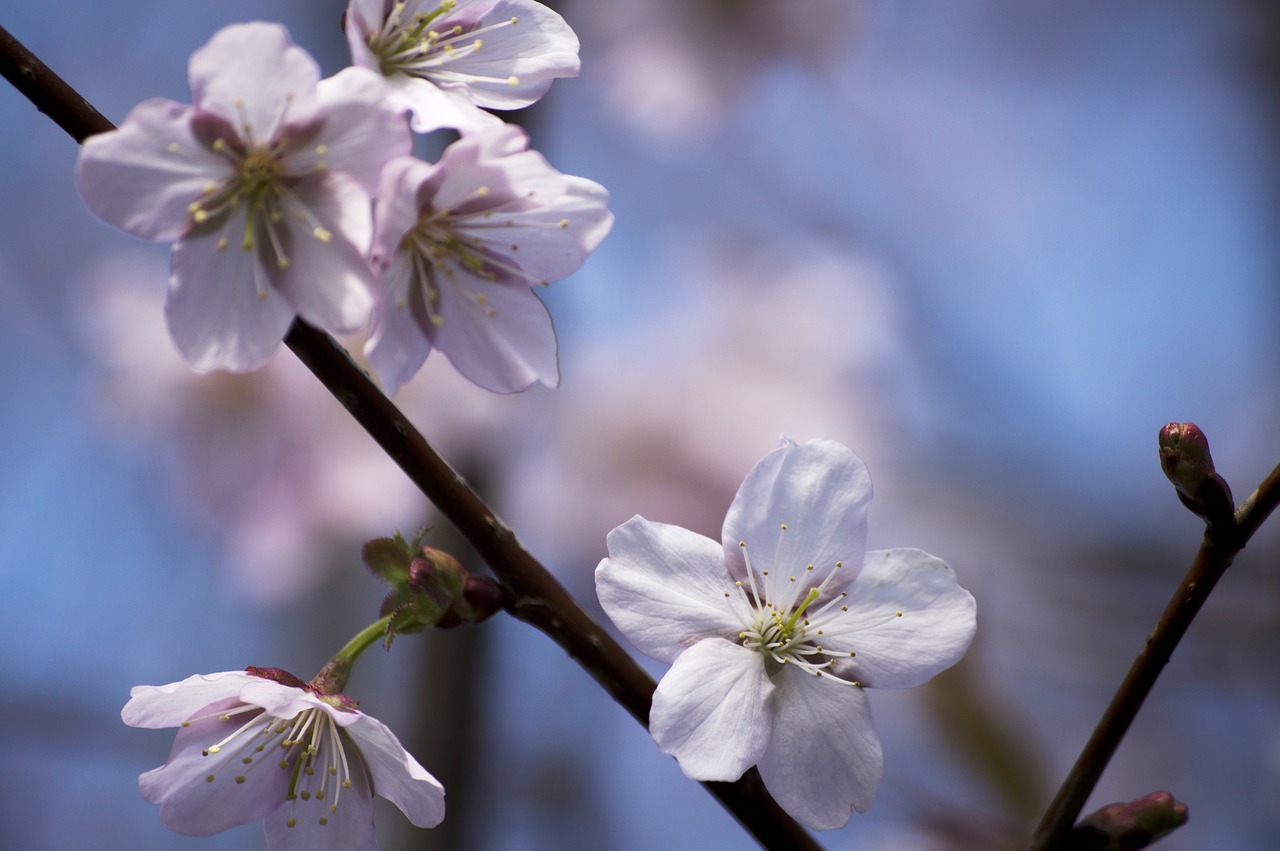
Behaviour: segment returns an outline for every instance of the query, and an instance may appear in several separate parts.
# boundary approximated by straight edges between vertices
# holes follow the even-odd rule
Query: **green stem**
[[[392,616],[388,615],[371,624],[356,635],[339,651],[325,665],[310,684],[319,694],[340,694],[344,689],[357,659],[368,648],[383,638]]]

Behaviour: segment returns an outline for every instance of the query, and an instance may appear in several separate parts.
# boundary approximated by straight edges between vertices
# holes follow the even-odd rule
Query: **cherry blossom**
[[[392,161],[383,172],[376,207],[373,262],[381,271],[381,295],[375,310],[365,356],[391,392],[413,375],[433,348],[439,348],[466,378],[497,393],[521,391],[537,381],[552,387],[559,383],[555,335],[547,310],[530,288],[571,275],[600,243],[613,225],[606,190],[594,181],[558,173],[537,153],[527,149],[528,139],[520,129],[506,124],[466,135],[448,147],[436,165],[407,157]]]
[[[161,805],[161,820],[168,829],[187,835],[204,836],[263,819],[268,847],[274,851],[297,849],[340,851],[372,851],[377,848],[373,822],[373,792],[397,805],[415,826],[434,827],[444,818],[444,788],[405,750],[387,727],[355,708],[355,702],[342,694],[327,695],[279,669],[252,669],[193,676],[168,686],[135,686],[121,716],[127,725],[146,728],[181,727],[166,765],[140,775],[139,787],[146,800]]]
[[[658,747],[675,757],[688,777],[705,781],[732,781],[756,764],[768,790],[788,813],[812,829],[835,829],[869,807],[882,772],[882,753],[864,689],[914,687],[960,660],[975,632],[975,603],[943,561],[914,548],[866,552],[866,514],[873,490],[865,465],[850,450],[831,440],[815,440],[801,445],[784,438],[783,445],[756,464],[743,482],[727,514],[720,543],[677,526],[651,522],[638,516],[613,530],[608,537],[609,556],[596,569],[597,592],[607,614],[631,642],[651,657],[673,664],[654,694],[649,727]]]
[[[467,132],[501,122],[480,108],[507,110],[525,107],[541,98],[555,78],[576,76],[579,72],[578,39],[559,13],[531,0],[352,0],[344,23],[354,63],[385,75],[393,102],[413,113],[413,129],[422,134],[445,126]]]
[[[189,66],[192,106],[154,98],[136,106],[118,129],[86,140],[76,168],[77,185],[92,213],[142,239],[175,242],[166,312],[170,333],[185,359],[198,371],[257,369],[271,356],[296,315],[321,328],[338,333],[356,330],[368,318],[373,274],[366,259],[371,233],[370,193],[385,162],[410,150],[410,133],[398,113],[381,99],[385,84],[367,69],[349,69],[322,82],[316,62],[279,25],[257,22],[226,27],[192,55]]]

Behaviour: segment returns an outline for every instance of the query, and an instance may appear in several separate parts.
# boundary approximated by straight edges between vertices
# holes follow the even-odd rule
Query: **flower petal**
[[[193,53],[189,63],[189,78],[195,107],[216,114],[249,135],[243,140],[251,146],[268,144],[284,126],[302,127],[309,125],[315,119],[316,103],[315,87],[320,78],[319,66],[304,49],[292,44],[286,29],[278,23],[252,22],[224,27],[204,46]]]
[[[363,351],[373,371],[379,378],[386,392],[392,394],[415,374],[425,361],[432,347],[429,337],[412,309],[407,305],[399,307],[397,293],[408,292],[409,288],[417,286],[412,262],[407,254],[399,253],[390,267],[384,271],[382,276],[384,291],[374,312],[369,336]]]
[[[577,76],[580,69],[578,38],[560,15],[543,4],[529,0],[501,0],[479,19],[482,26],[514,20],[511,26],[497,26],[482,35],[483,48],[472,52],[459,51],[456,58],[446,64],[438,75],[432,73],[431,78],[443,87],[463,89],[467,97],[479,106],[500,109],[517,109],[528,105],[541,98],[556,78]],[[441,19],[438,28],[443,30],[454,23],[475,20],[474,4],[460,3],[452,13]]]
[[[660,749],[676,758],[685,774],[698,781],[734,781],[761,758],[769,744],[774,711],[774,686],[767,675],[763,658],[757,653],[723,638],[708,638],[694,645],[680,655],[658,685],[653,697],[649,720],[651,734]]]
[[[869,808],[883,770],[882,752],[864,690],[832,682],[786,664],[774,678],[777,689],[771,742],[758,765],[765,786],[783,809],[802,824],[817,830],[835,829],[847,823],[853,810],[863,812]]]
[[[323,799],[312,796],[278,804],[282,798],[276,798],[274,811],[265,816],[264,825],[268,851],[377,851],[374,817],[373,793],[366,768],[358,754],[347,753],[351,787],[346,789],[330,787]]]
[[[365,761],[377,794],[395,804],[414,825],[427,828],[434,827],[443,820],[445,813],[445,793],[442,785],[406,751],[391,731],[379,721],[367,715],[361,715],[358,721],[346,729],[346,733],[358,748]]]
[[[289,773],[278,768],[275,754],[254,754],[253,740],[259,738],[260,727],[256,725],[225,744],[219,753],[205,755],[203,751],[225,739],[254,717],[255,710],[220,720],[217,713],[243,705],[237,698],[227,698],[202,707],[194,714],[200,718],[179,729],[166,765],[139,776],[139,788],[145,800],[161,805],[161,821],[169,829],[185,835],[208,836],[238,825],[259,821],[277,807],[287,791]],[[242,754],[254,761],[247,765],[241,762]]]
[[[867,511],[872,495],[871,481],[864,463],[845,446],[828,439],[813,440],[801,445],[785,437],[782,446],[759,461],[743,481],[727,514],[722,533],[729,571],[737,578],[746,578],[746,568],[739,542],[745,542],[746,555],[756,572],[772,569],[780,575],[805,576],[805,581],[815,585],[824,579],[837,562],[842,562],[843,582],[828,586],[829,593],[837,593],[855,578],[865,552],[867,532]],[[805,574],[806,565],[814,565],[816,569]]]
[[[735,637],[743,626],[732,605],[734,588],[724,570],[722,548],[711,539],[674,525],[653,523],[638,515],[610,532],[607,541],[609,557],[601,561],[595,572],[597,594],[605,612],[624,635],[641,651],[660,661],[673,662],[684,650],[705,637]]]
[[[342,172],[354,178],[368,194],[374,193],[382,168],[393,158],[409,154],[412,147],[411,135],[403,117],[385,102],[386,88],[383,78],[368,69],[347,68],[332,77],[319,81],[317,93],[323,126],[311,144],[324,146],[323,167],[330,171]],[[312,160],[314,148],[307,148],[306,167],[315,168],[317,163]],[[292,157],[288,167],[296,167]]]
[[[250,371],[263,365],[275,351],[294,318],[294,310],[269,283],[258,251],[244,251],[237,242],[220,250],[218,232],[207,232],[184,239],[174,246],[170,286],[164,310],[172,338],[185,359],[197,373],[221,369],[237,372]],[[245,213],[243,207],[234,214],[226,232],[243,234]]]
[[[461,92],[444,90],[428,80],[396,74],[386,79],[389,102],[399,108],[411,112],[411,126],[414,132],[423,134],[444,128],[455,129],[465,134],[503,125],[502,119],[478,107]]]
[[[940,559],[917,549],[897,549],[868,552],[861,574],[849,589],[848,610],[827,632],[826,639],[831,647],[853,649],[857,656],[848,662],[856,680],[867,686],[879,688],[911,688],[921,684],[957,662],[969,647],[976,630],[976,602],[970,593],[959,586],[953,570]]]
[[[192,133],[192,107],[155,98],[136,105],[118,129],[90,137],[84,142],[76,166],[76,185],[91,213],[141,239],[164,241],[176,240],[190,227],[189,205],[200,197],[209,183],[221,184],[235,173],[229,160],[207,149]]]
[[[495,392],[510,393],[524,390],[536,381],[553,388],[558,385],[559,375],[556,337],[549,314],[537,296],[525,286],[490,282],[480,278],[460,274],[452,277],[440,276],[439,326],[435,334],[435,344],[461,374],[479,386]]]
[[[121,711],[122,720],[129,726],[143,728],[155,728],[176,727],[196,715],[198,711],[217,701],[238,695],[240,689],[251,677],[243,671],[231,671],[189,677],[181,681],[160,686],[136,686],[131,691],[131,699]]]
[[[289,260],[288,268],[269,267],[273,284],[293,309],[307,322],[334,333],[346,333],[358,329],[368,318],[373,301],[374,273],[366,258],[372,235],[372,225],[368,195],[356,181],[344,174],[330,172],[295,184],[282,202],[289,223],[287,248]],[[305,209],[306,221],[296,220]]]

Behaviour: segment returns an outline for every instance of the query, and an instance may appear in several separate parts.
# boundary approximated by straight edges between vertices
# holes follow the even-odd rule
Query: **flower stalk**
[[[391,619],[389,615],[379,619],[362,630],[355,636],[327,662],[309,684],[318,693],[327,695],[340,693],[344,691],[356,661],[363,652],[384,637]]]

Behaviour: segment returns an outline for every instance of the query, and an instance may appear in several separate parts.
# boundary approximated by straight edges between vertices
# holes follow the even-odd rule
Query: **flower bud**
[[[1128,851],[1145,848],[1187,822],[1188,818],[1187,806],[1176,801],[1168,791],[1157,791],[1127,803],[1112,803],[1083,818],[1073,829],[1065,846],[1070,851]]]
[[[1180,500],[1194,513],[1206,520],[1210,525],[1230,523],[1234,513],[1234,503],[1228,484],[1216,472],[1211,456],[1207,439],[1201,429],[1193,423],[1168,423],[1159,432],[1159,454],[1161,466],[1166,476],[1175,486]]]

